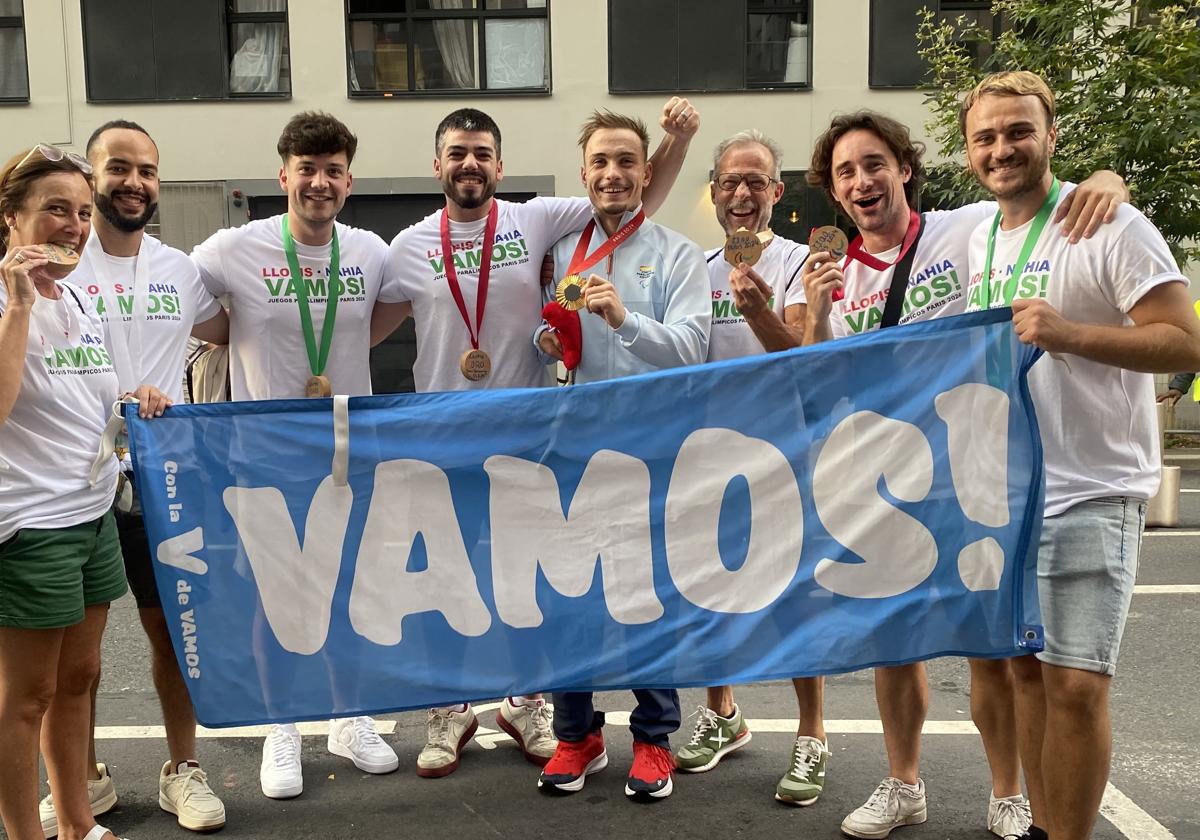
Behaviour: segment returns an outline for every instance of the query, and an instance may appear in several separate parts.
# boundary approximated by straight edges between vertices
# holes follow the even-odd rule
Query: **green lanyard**
[[[334,283],[340,282],[339,246],[336,225],[333,231],[327,285],[327,299],[319,352],[317,346],[305,280],[301,273],[294,241],[290,233],[287,213],[282,216],[282,235],[284,249],[297,298],[303,335],[306,347],[311,373],[315,376],[322,376],[327,364],[332,340],[339,297]]]
[[[1062,184],[1055,178],[1046,200],[1033,220],[1014,266],[1014,272],[1018,275],[1022,272],[1056,205]],[[997,210],[988,237],[985,263],[981,277],[982,289],[982,309],[989,309],[991,305],[991,270],[997,233],[1001,220],[1001,211]],[[1004,305],[1011,306],[1018,285],[1015,278],[1011,290],[1005,295]]]

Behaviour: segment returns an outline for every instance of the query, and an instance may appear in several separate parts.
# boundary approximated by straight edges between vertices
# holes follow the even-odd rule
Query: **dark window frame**
[[[0,17],[0,28],[7,29],[11,28],[20,29],[25,63],[25,96],[0,97],[0,104],[25,104],[30,103],[29,77],[28,42],[26,28],[24,24],[24,6],[22,1],[18,15]]]
[[[751,85],[746,82],[747,70],[746,48],[750,45],[744,36],[738,54],[740,59],[741,87],[731,88],[690,87],[682,83],[673,87],[658,86],[614,89],[613,26],[613,3],[622,0],[607,0],[607,36],[609,72],[608,91],[611,96],[632,96],[671,93],[744,93],[805,92],[813,90],[813,82],[814,0],[765,0],[761,6],[749,7],[750,0],[737,0],[743,4],[743,16],[747,25],[751,15],[771,13],[793,15],[803,14],[808,20],[808,42],[806,76],[807,81],[800,83],[775,82]],[[678,0],[677,10],[691,0]],[[674,31],[680,31],[677,25]]]
[[[475,8],[427,10],[413,10],[414,0],[404,0],[405,11],[395,12],[351,12],[351,0],[345,0],[344,5],[347,97],[353,99],[426,98],[454,98],[485,95],[491,98],[504,96],[527,97],[550,96],[553,88],[551,45],[551,0],[546,0],[545,7],[506,9],[487,9],[485,0],[475,0]],[[476,58],[479,88],[456,88],[416,89],[416,53],[413,26],[417,21],[470,20],[475,22],[478,47]],[[487,50],[486,21],[491,20],[506,20],[525,19],[545,20],[546,32],[545,55],[546,86],[487,88]],[[404,23],[407,48],[406,53],[408,89],[354,89],[351,82],[353,62],[352,24],[356,22],[377,22]]]
[[[891,0],[871,0],[869,11],[868,84],[869,89],[878,90],[918,90],[924,83],[923,79],[913,83],[902,84],[894,83],[881,83],[875,81],[877,56],[874,21],[877,5]],[[935,6],[937,15],[948,15],[954,18],[963,13],[984,11],[991,12],[991,0],[925,0],[924,5],[928,7]],[[997,39],[1003,30],[1003,23],[999,15],[994,15],[992,27],[993,40]],[[914,33],[917,25],[915,13],[913,23]]]
[[[290,5],[293,0],[286,0],[284,11],[252,12],[235,12],[230,10],[230,0],[208,0],[218,4],[223,33],[220,54],[224,75],[223,93],[218,96],[159,96],[115,99],[93,95],[88,63],[90,54],[87,15],[84,7],[89,0],[80,0],[86,97],[88,103],[105,104],[124,104],[132,102],[226,102],[249,101],[286,101],[292,98],[290,26]],[[266,92],[238,93],[230,90],[229,77],[233,55],[232,44],[234,25],[253,23],[279,23],[283,24],[289,69],[288,86],[287,92]]]

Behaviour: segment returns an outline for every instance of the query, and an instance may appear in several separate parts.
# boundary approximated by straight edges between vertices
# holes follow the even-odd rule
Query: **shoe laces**
[[[882,780],[863,807],[872,813],[883,816],[888,813],[890,804],[897,794],[902,782],[896,778],[888,778]]]
[[[659,746],[634,741],[634,759],[631,774],[639,778],[649,779],[662,778],[670,775],[675,767],[675,761],[670,751]]]
[[[430,745],[449,747],[449,735],[450,711],[446,709],[429,709],[427,723],[427,739]]]
[[[550,708],[546,703],[541,703],[529,709],[529,718],[534,731],[538,737],[548,739],[553,739],[552,724],[552,713]]]
[[[284,768],[295,762],[298,758],[298,751],[297,746],[293,738],[281,728],[277,727],[271,731],[268,741],[268,757],[277,768]]]
[[[372,748],[380,746],[384,743],[378,734],[376,727],[372,718],[364,716],[354,717],[352,724],[357,741],[360,746]]]
[[[203,769],[196,767],[189,767],[185,773],[177,774],[183,778],[182,791],[182,798],[185,803],[194,796],[202,796],[211,795],[212,791],[207,782],[207,776]]]
[[[994,803],[996,814],[993,823],[998,824],[1008,819],[1014,820],[1019,824],[1027,826],[1032,823],[1032,815],[1028,799],[1011,800],[1013,799],[996,799]],[[1026,840],[1029,836],[1027,828],[1020,834],[1005,834],[1005,840]]]
[[[821,756],[820,748],[812,748],[810,741],[798,739],[793,750],[793,764],[792,771],[795,776],[806,778],[816,766]]]
[[[709,731],[717,727],[717,713],[704,705],[699,705],[691,717],[697,717],[692,734],[687,746],[692,747],[699,746]]]

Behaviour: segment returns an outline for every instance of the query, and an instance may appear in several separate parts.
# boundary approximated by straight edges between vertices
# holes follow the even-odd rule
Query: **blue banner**
[[[1034,579],[1043,483],[1039,435],[1024,377],[1039,353],[1016,340],[1005,309],[881,331],[800,350],[567,388],[176,406],[152,421],[126,410],[134,460],[162,600],[199,720],[208,727],[299,720],[416,708],[539,691],[698,686],[841,672],[948,655],[1007,657],[1041,644]]]

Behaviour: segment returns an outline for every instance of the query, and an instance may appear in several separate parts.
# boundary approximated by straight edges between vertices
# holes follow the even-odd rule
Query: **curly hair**
[[[925,149],[925,144],[912,140],[908,128],[898,121],[877,112],[866,110],[860,110],[849,114],[842,114],[834,117],[829,127],[816,141],[812,155],[810,167],[805,177],[810,186],[821,188],[835,207],[839,206],[832,188],[832,156],[835,145],[847,133],[857,130],[869,131],[879,137],[889,148],[901,166],[908,165],[911,170],[911,177],[905,185],[905,194],[909,206],[916,210],[920,187],[924,179],[924,168],[922,159]]]
[[[277,151],[285,164],[293,156],[334,154],[345,151],[348,163],[352,162],[356,152],[358,140],[345,124],[330,114],[319,111],[307,111],[295,115],[285,126],[277,144]]]

